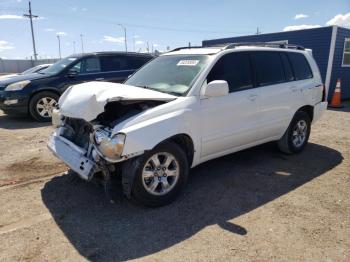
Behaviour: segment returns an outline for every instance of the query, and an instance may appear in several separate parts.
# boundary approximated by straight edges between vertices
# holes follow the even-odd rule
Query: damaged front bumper
[[[74,171],[83,179],[88,181],[92,178],[95,173],[99,171],[99,168],[96,162],[87,156],[92,155],[92,152],[88,152],[88,151],[76,145],[63,137],[58,135],[56,131],[51,135],[47,146],[54,155],[60,159]]]

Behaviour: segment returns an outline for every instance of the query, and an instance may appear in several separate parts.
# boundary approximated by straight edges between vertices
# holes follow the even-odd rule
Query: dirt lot
[[[181,198],[172,205],[157,209],[149,209],[135,206],[125,201],[114,204],[108,203],[101,188],[67,175],[57,174],[67,169],[46,150],[46,139],[51,130],[50,126],[36,123],[24,118],[13,118],[0,114],[0,261],[116,261],[132,259],[141,259],[150,261],[350,261],[350,103],[340,111],[328,111],[313,128],[310,145],[300,155],[288,156],[279,153],[274,144],[268,144],[208,162],[192,170],[187,189]]]

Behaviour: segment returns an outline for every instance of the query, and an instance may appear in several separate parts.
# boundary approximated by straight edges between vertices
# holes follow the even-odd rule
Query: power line
[[[37,55],[35,43],[34,32],[33,27],[33,23],[32,19],[34,18],[38,18],[38,16],[37,15],[33,15],[32,12],[31,7],[31,3],[29,0],[29,7],[28,14],[23,14],[23,16],[29,18],[30,21],[31,31],[32,38],[33,50],[34,59],[37,60]]]

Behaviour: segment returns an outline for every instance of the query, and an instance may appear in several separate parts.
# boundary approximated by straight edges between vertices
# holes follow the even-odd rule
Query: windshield
[[[161,56],[148,63],[128,79],[124,84],[147,88],[162,92],[179,95],[183,95],[190,89],[196,78],[207,64],[210,56],[204,55],[171,55],[169,56]]]
[[[60,72],[69,65],[73,63],[73,62],[77,60],[77,58],[75,57],[68,57],[61,60],[60,60],[44,70],[40,71],[40,73],[47,74],[55,74]]]

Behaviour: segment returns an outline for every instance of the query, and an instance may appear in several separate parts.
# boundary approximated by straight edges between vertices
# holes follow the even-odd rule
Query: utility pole
[[[77,42],[73,41],[73,54],[76,54],[76,43]]]
[[[83,40],[83,34],[80,34],[81,42],[81,47],[82,53],[84,53],[84,49]]]
[[[125,48],[125,52],[127,52],[127,44],[126,31],[126,27],[122,25],[124,24],[118,24],[124,31],[124,36]]]
[[[61,46],[60,39],[60,35],[57,35],[58,42],[59,52],[59,56],[61,60]]]
[[[149,42],[147,40],[147,51],[149,54]]]
[[[257,35],[261,34],[261,30],[260,32],[259,27],[257,27],[256,35]]]
[[[134,34],[133,39],[133,52],[135,52],[135,45],[136,47],[135,41],[136,37]]]
[[[29,7],[28,14],[23,14],[23,16],[29,18],[30,20],[31,31],[32,39],[33,49],[33,53],[35,61],[37,60],[37,55],[35,43],[34,32],[33,27],[33,23],[32,19],[34,18],[38,18],[38,16],[37,15],[33,15],[31,9],[31,3],[29,0]]]

